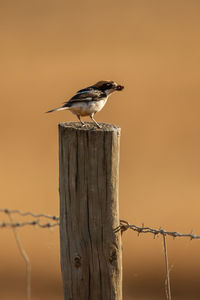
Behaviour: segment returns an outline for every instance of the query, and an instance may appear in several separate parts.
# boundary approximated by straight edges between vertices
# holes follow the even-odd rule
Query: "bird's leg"
[[[98,128],[102,128],[97,122],[94,118],[94,116],[93,118],[94,114],[91,114],[90,117],[97,126]]]
[[[83,128],[85,125],[85,123],[81,120],[80,115],[77,115],[77,116],[79,120],[82,125]]]

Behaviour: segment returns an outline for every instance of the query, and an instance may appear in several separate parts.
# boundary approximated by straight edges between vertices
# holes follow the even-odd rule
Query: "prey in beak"
[[[116,90],[119,91],[123,90],[124,88],[125,87],[121,85],[117,85]]]

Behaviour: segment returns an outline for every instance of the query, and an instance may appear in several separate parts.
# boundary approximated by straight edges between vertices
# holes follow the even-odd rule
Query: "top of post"
[[[98,128],[94,123],[90,122],[85,122],[85,126],[81,125],[81,123],[79,122],[66,122],[64,123],[59,123],[59,127],[66,128],[83,131],[96,131],[100,132],[111,131],[113,132],[114,131],[120,132],[121,128],[119,126],[111,124],[105,123],[100,123],[98,124],[102,127],[100,128]]]

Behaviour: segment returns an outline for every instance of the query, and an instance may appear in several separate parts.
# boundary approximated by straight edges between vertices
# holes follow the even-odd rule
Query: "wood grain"
[[[102,128],[98,129],[91,123],[87,123],[85,127],[81,127],[79,123],[63,123],[59,125],[59,132],[60,198],[60,232],[61,266],[65,300],[122,300],[122,271],[121,234],[112,232],[119,224],[118,197],[118,179],[119,157],[120,128],[116,126],[107,124],[101,123]]]

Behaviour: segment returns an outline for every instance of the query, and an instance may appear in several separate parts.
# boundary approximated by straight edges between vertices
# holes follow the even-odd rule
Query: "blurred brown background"
[[[0,121],[1,151],[0,161],[1,191],[1,207],[13,208],[57,215],[59,211],[58,178],[58,141],[57,126],[58,122],[77,120],[70,112],[62,112],[46,115],[42,112],[55,107],[72,96],[74,92],[101,79],[111,79],[125,85],[125,90],[112,96],[102,112],[96,115],[96,120],[118,124],[122,128],[120,178],[120,217],[134,224],[145,224],[153,227],[186,232],[193,230],[196,234],[200,234],[200,123],[199,119],[200,103],[200,2],[196,0],[170,0],[166,1],[154,0],[101,1],[23,0],[0,0],[0,46],[1,83],[0,96],[1,100]],[[128,232],[123,236],[124,266],[124,300],[165,299],[165,270],[162,246],[162,239],[146,235],[138,237],[134,232]],[[63,299],[59,263],[59,248],[58,229],[51,230],[45,229],[25,228],[19,230],[21,241],[30,258],[32,266],[32,300],[44,299],[57,300]],[[183,239],[172,240],[168,238],[168,247],[171,275],[173,299],[200,299],[200,242]],[[25,285],[24,262],[20,256],[11,230],[3,228],[0,232],[1,243],[0,268],[0,300],[25,299]]]

